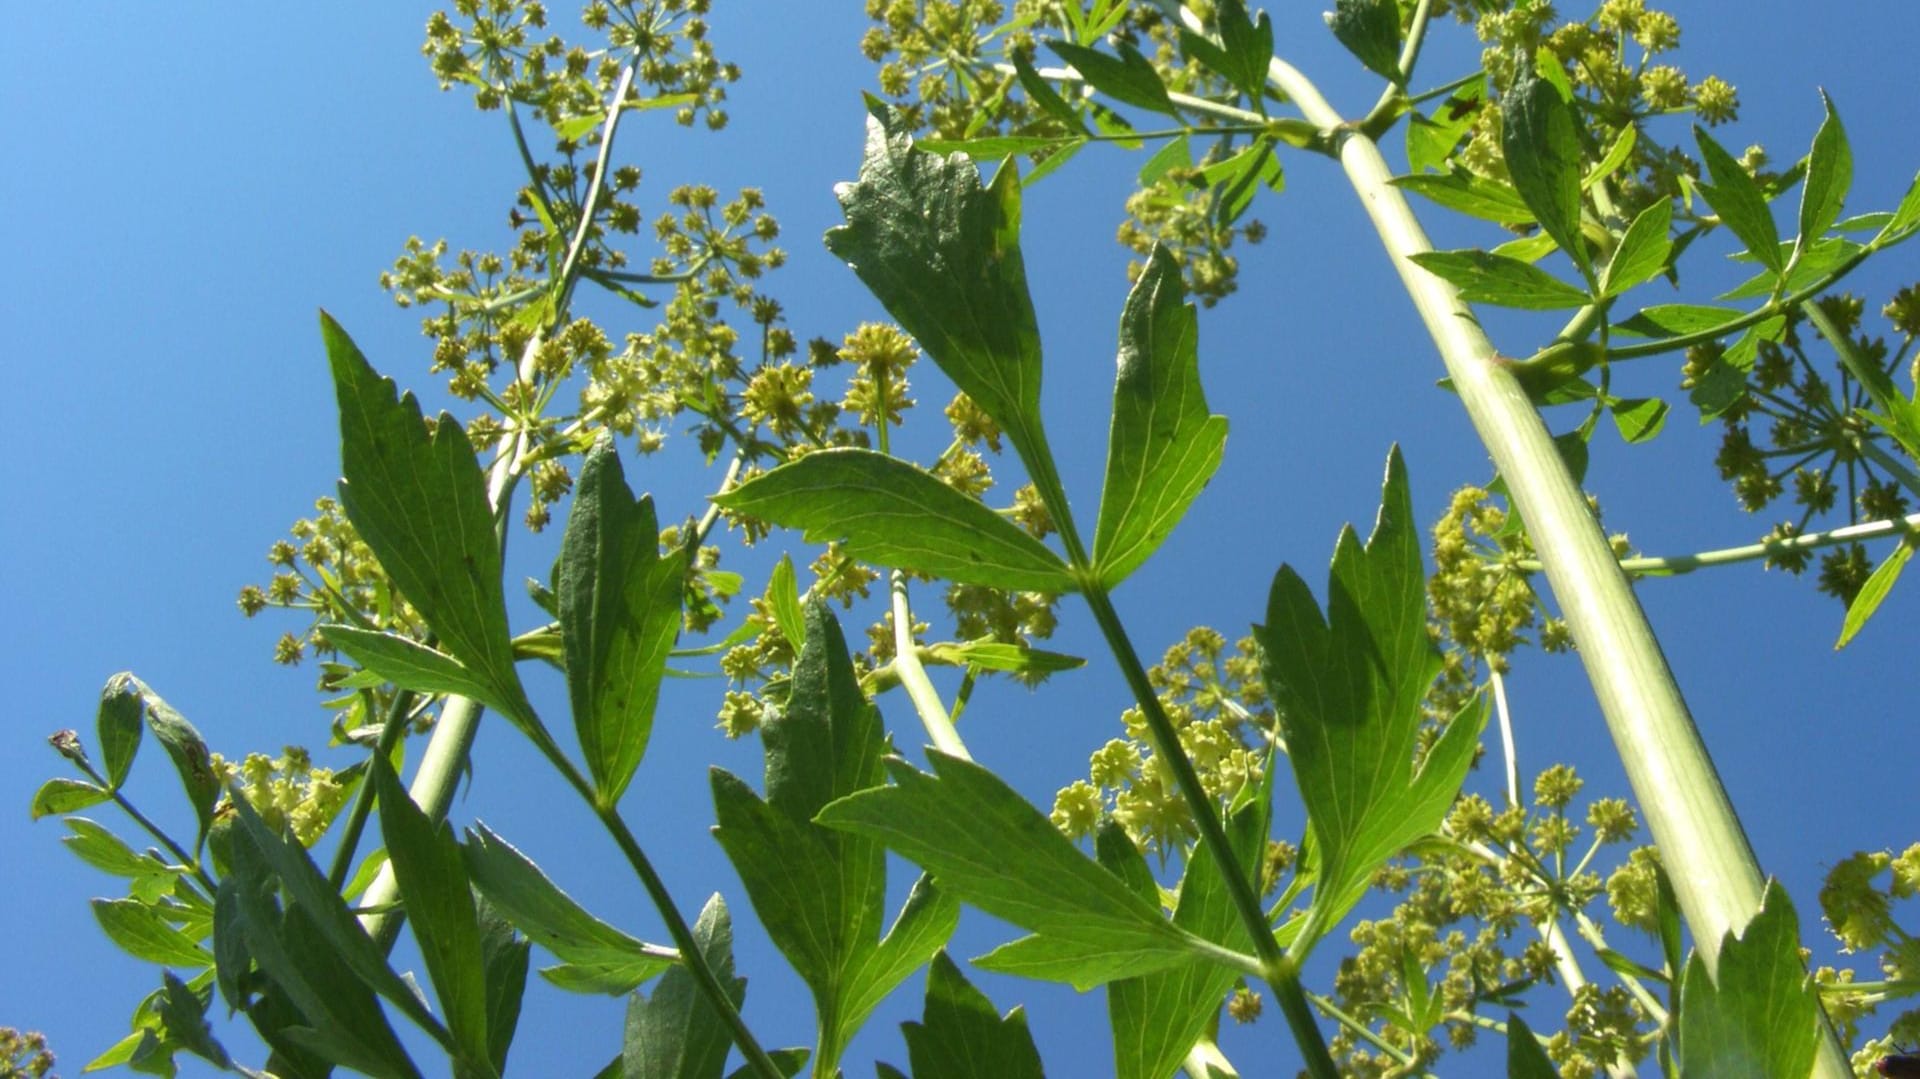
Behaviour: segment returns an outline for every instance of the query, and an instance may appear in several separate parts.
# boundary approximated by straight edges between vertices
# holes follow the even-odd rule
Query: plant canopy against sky
[[[792,1075],[1037,1076],[1090,1066],[1047,1055],[1050,987],[1099,992],[1106,1034],[1069,1018],[1067,1044],[1101,1037],[1115,1075],[1419,1075],[1598,1076],[1844,1076],[1905,1067],[1894,1046],[1920,1038],[1920,1011],[1879,1010],[1920,990],[1895,903],[1920,889],[1920,847],[1860,851],[1842,835],[1804,855],[1832,869],[1814,897],[1765,872],[1640,596],[1695,568],[1764,560],[1839,600],[1838,647],[1889,623],[1920,515],[1920,284],[1868,301],[1841,290],[1920,232],[1920,179],[1856,198],[1856,150],[1826,94],[1806,152],[1783,160],[1726,138],[1742,99],[1729,82],[1678,68],[1679,21],[1636,0],[1565,9],[1535,0],[1339,0],[1323,25],[1375,103],[1349,115],[1303,73],[1274,17],[1234,0],[868,0],[858,51],[879,70],[863,106],[807,108],[864,139],[818,253],[871,296],[837,336],[801,339],[774,272],[797,258],[762,188],[681,183],[656,199],[641,173],[673,166],[635,127],[728,129],[737,68],[706,0],[587,3],[575,28],[527,0],[466,0],[429,18],[424,53],[441,87],[469,93],[517,172],[501,250],[408,239],[380,284],[420,318],[428,361],[374,360],[333,313],[319,316],[337,434],[339,483],[269,551],[273,578],[239,594],[242,613],[282,618],[279,662],[313,661],[326,718],[277,755],[215,746],[141,674],[108,679],[92,733],[51,737],[71,771],[37,787],[31,817],[63,819],[73,853],[126,885],[90,908],[110,942],[161,974],[97,1064],[171,1075],[187,1059],[246,1074],[488,1075],[556,1067],[555,1043],[592,1075]],[[1289,305],[1245,267],[1304,177],[1345,178],[1425,335],[1426,411],[1464,414],[1495,474],[1456,488],[1433,525],[1416,515],[1417,431],[1362,422],[1381,473],[1369,529],[1340,528],[1323,584],[1218,505],[1255,504],[1274,478],[1231,469],[1236,448],[1323,406],[1264,387],[1216,350],[1201,309]],[[1746,511],[1793,507],[1757,544],[1650,557],[1603,529],[1589,474],[1606,431],[1643,454],[1680,406],[1721,436],[1713,465]],[[1578,654],[1628,797],[1587,797],[1560,748],[1552,723],[1511,696],[1522,647]],[[1058,288],[1044,200],[1107,169],[1123,150],[1125,280]],[[1162,566],[1186,561],[1179,588],[1241,599],[1242,634],[1124,614]],[[991,714],[1022,716],[1089,763],[1036,805],[1017,732]],[[1093,375],[1085,332],[1040,340],[1064,295],[1119,326],[1115,368]],[[1841,950],[1874,957],[1877,974],[1806,962],[1816,904]],[[491,820],[495,787],[540,791],[542,827]],[[5,1068],[45,1071],[44,1043],[6,1030]],[[1348,299],[1347,320],[1403,308],[1391,289]],[[566,852],[591,845],[600,874],[581,890]],[[1463,245],[1436,250],[1414,208]],[[1312,340],[1341,364],[1335,319]]]

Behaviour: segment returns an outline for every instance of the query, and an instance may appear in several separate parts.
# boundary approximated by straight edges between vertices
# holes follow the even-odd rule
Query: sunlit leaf
[[[1800,955],[1797,917],[1785,891],[1775,881],[1769,881],[1758,913],[1737,936],[1730,932],[1724,937],[1712,977],[1698,951],[1689,962],[1681,991],[1678,1015],[1681,1073],[1689,1075],[1737,1075],[1754,1079],[1804,1079],[1812,1069],[1823,1023],[1819,1004]]]
[[[335,946],[314,919],[335,917],[296,898],[283,909],[277,899],[279,858],[262,849],[260,840],[281,843],[240,800],[243,825],[234,831],[232,872],[223,878],[216,900],[216,950],[219,955],[219,986],[230,1007],[248,1004],[261,981],[252,977],[243,993],[238,979],[253,967],[270,982],[269,1007],[276,998],[284,1003],[277,1016],[263,1025],[258,1010],[250,1015],[276,1050],[291,1046],[303,1053],[375,1076],[419,1076],[366,982],[354,969],[347,950]],[[387,975],[420,1014],[425,1011],[405,983],[389,971]],[[369,939],[365,947],[378,959],[379,953]]]
[[[1616,333],[1633,336],[1660,338],[1694,334],[1727,325],[1745,316],[1746,312],[1732,308],[1685,304],[1667,304],[1647,307],[1625,320],[1614,324],[1613,328]]]
[[[1462,171],[1445,174],[1428,174],[1394,177],[1391,181],[1395,186],[1422,196],[1444,207],[1504,225],[1530,224],[1534,222],[1534,214],[1509,185]]]
[[[1019,245],[1020,186],[1013,169],[1001,169],[990,188],[982,186],[977,168],[965,157],[932,155],[914,150],[905,129],[890,130],[879,116],[870,117],[865,156],[858,181],[835,189],[848,223],[827,232],[827,247],[850,265],[896,321],[915,338],[945,374],[1002,428],[1033,475],[1054,473],[1040,418],[1041,348]]]
[[[1399,68],[1400,30],[1400,6],[1396,0],[1337,0],[1336,9],[1325,15],[1327,23],[1341,44],[1370,70],[1397,83],[1401,81]]]
[[[1672,246],[1669,230],[1671,223],[1671,203],[1662,199],[1656,201],[1638,215],[1622,237],[1602,274],[1601,289],[1603,297],[1617,295],[1653,277],[1665,268]]]
[[[1122,311],[1117,375],[1105,481],[1093,551],[1094,568],[1105,588],[1114,588],[1153,553],[1171,532],[1220,464],[1227,431],[1227,418],[1209,413],[1199,379],[1197,365],[1197,320],[1192,306],[1184,302],[1179,265],[1167,251],[1156,244]]]
[[[1564,282],[1547,272],[1520,260],[1477,250],[1414,253],[1409,257],[1418,265],[1453,284],[1464,301],[1533,310],[1573,308],[1588,304],[1592,299],[1584,289]]]
[[[1214,6],[1225,64],[1216,70],[1259,107],[1265,98],[1268,67],[1274,52],[1273,30],[1269,16],[1263,11],[1251,18],[1243,0],[1222,0]]]
[[[650,498],[635,499],[626,483],[612,439],[602,437],[589,452],[582,467],[561,548],[557,587],[569,696],[582,753],[602,804],[615,805],[641,762],[649,737],[666,660],[680,628],[684,559],[678,550],[662,558],[659,552],[659,529]]]
[[[891,567],[913,570],[959,582],[1056,593],[1074,591],[1078,584],[1061,558],[1009,520],[911,464],[872,451],[837,448],[812,452],[712,499],[725,508],[784,527],[799,528],[809,542],[841,541],[852,555]]]
[[[372,684],[375,680],[429,695],[452,694],[469,697],[497,710],[515,707],[513,702],[496,694],[497,687],[446,654],[399,634],[331,623],[321,629],[326,641],[362,667],[366,673],[347,678],[347,685]]]
[[[1660,398],[1635,398],[1615,401],[1610,411],[1621,437],[1628,443],[1636,443],[1648,441],[1657,436],[1663,427],[1668,411],[1668,404]]]
[[[341,499],[348,516],[402,595],[418,609],[444,651],[493,688],[495,699],[513,704],[503,714],[532,735],[537,724],[515,671],[501,583],[501,557],[484,479],[473,450],[459,424],[443,413],[430,435],[413,395],[399,395],[392,381],[379,376],[342,328],[323,312],[321,322],[339,404],[342,451]]]
[[[1695,126],[1695,137],[1713,182],[1698,184],[1700,192],[1725,225],[1752,255],[1776,275],[1783,269],[1785,262],[1779,247],[1778,231],[1765,197],[1751,175],[1701,127]]]
[[[1523,1019],[1517,1013],[1509,1011],[1508,1016],[1507,1039],[1507,1079],[1558,1079],[1560,1073]]]
[[[1007,156],[1028,154],[1051,149],[1063,149],[1071,145],[1085,142],[1087,137],[1079,135],[1053,136],[994,135],[965,139],[917,139],[915,145],[926,152],[939,154],[960,153],[977,160],[997,161]]]
[[[1218,1012],[1220,1003],[1238,976],[1232,969],[1206,961],[1192,961],[1167,969],[1112,983],[1108,988],[1108,1014],[1114,1042],[1117,1079],[1157,1079],[1172,1074]],[[1206,844],[1195,845],[1181,881],[1173,922],[1200,937],[1243,951],[1251,950],[1244,925],[1234,905],[1224,876]],[[1240,861],[1238,871],[1257,881],[1266,846],[1272,770],[1268,768],[1259,787],[1265,796],[1257,794],[1228,821],[1229,836]],[[1132,859],[1142,871],[1146,867],[1135,850]]]
[[[1045,44],[1084,77],[1089,85],[1120,102],[1169,115],[1177,114],[1159,74],[1150,62],[1136,48],[1120,42],[1116,47],[1117,57],[1083,46],[1049,39]]]
[[[1843,648],[1856,636],[1881,605],[1913,555],[1915,544],[1910,537],[1901,540],[1867,579],[1848,607],[1840,634],[1834,646],[1836,650]]]
[[[371,755],[371,781],[378,800],[382,835],[399,885],[402,902],[450,1032],[459,1047],[459,1071],[483,1072],[491,1063],[486,976],[479,927],[459,847],[446,821],[436,824],[411,800],[383,754]]]
[[[1502,100],[1502,148],[1513,187],[1543,228],[1583,271],[1589,264],[1580,231],[1582,158],[1573,108],[1559,87],[1536,75],[1531,64],[1523,65]]]
[[[1281,567],[1271,589],[1266,625],[1255,627],[1268,688],[1281,718],[1290,761],[1306,807],[1318,872],[1308,930],[1309,943],[1324,935],[1365,891],[1374,871],[1410,843],[1436,829],[1463,781],[1487,711],[1479,700],[1455,717],[1415,772],[1413,762],[1423,716],[1421,703],[1441,663],[1429,638],[1419,528],[1413,516],[1405,469],[1397,447],[1389,457],[1380,515],[1364,546],[1349,526],[1341,532],[1329,577],[1326,618],[1303,580],[1288,566]]]
[[[858,793],[829,804],[816,818],[820,823],[871,837],[932,873],[944,889],[987,912],[1034,932],[1050,953],[1046,976],[1087,986],[1168,966],[1193,956],[1189,938],[1107,871],[1086,858],[1047,818],[992,773],[974,763],[929,750],[933,774],[922,773],[896,756],[884,760],[895,784]],[[1051,962],[1061,952],[1071,952],[1070,968]]]
[[[93,899],[90,905],[104,933],[121,949],[136,958],[154,963],[197,970],[213,964],[213,956],[196,941],[182,932],[156,907],[131,899]]]
[[[143,735],[142,706],[138,692],[130,684],[116,679],[109,682],[103,691],[97,712],[96,726],[106,781],[110,789],[118,790],[127,777]]]
[[[565,962],[564,974],[549,979],[572,991],[618,994],[628,992],[673,965],[672,950],[649,946],[592,916],[550,881],[535,864],[480,823],[469,829],[463,848],[464,861],[474,886],[526,937]]]
[[[106,801],[111,797],[110,792],[87,781],[65,777],[57,777],[44,782],[36,792],[30,804],[30,818],[36,820],[52,815],[59,815],[82,810]]]
[[[203,842],[212,822],[213,810],[220,793],[220,781],[212,767],[210,750],[197,729],[155,692],[131,674],[121,673],[109,680],[106,694],[136,693],[144,707],[146,725],[167,752],[196,815],[198,827],[195,849]]]
[[[885,896],[885,848],[869,837],[823,828],[812,819],[828,802],[883,783],[880,759],[885,747],[878,711],[862,694],[840,627],[822,602],[807,607],[806,646],[795,661],[787,709],[764,725],[766,800],[725,770],[714,769],[711,777],[718,823],[715,834],[737,872],[767,934],[813,993],[818,1027],[827,1045],[844,1046],[873,1008],[945,941],[957,922],[958,904],[923,879],[886,939],[880,938]],[[836,1062],[823,1051],[818,1066],[829,1068]]]
[[[1796,252],[1822,237],[1839,217],[1853,179],[1853,160],[1847,136],[1830,98],[1822,91],[1825,117],[1815,136],[1809,155],[1799,211],[1799,235],[1796,242]]]
[[[1044,1074],[1038,1052],[1028,1030],[1023,1009],[1017,1007],[1002,1018],[987,997],[969,983],[943,951],[935,956],[929,971],[921,1021],[901,1023],[914,1079],[1039,1079]]]
[[[630,1079],[720,1079],[731,1047],[731,1035],[725,1021],[685,966],[675,965],[663,976],[650,998],[636,991],[627,1010],[623,1042],[623,1074]],[[736,1009],[744,999],[746,980],[733,973],[732,925],[722,898],[716,894],[707,901],[692,930],[703,956]]]

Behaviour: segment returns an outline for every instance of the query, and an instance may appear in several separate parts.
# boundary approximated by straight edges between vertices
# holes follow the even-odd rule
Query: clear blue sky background
[[[239,617],[236,590],[269,575],[262,553],[337,477],[337,435],[314,309],[334,312],[382,371],[443,404],[414,313],[396,310],[374,282],[409,235],[500,249],[518,171],[503,123],[436,87],[416,49],[431,5],[358,2],[274,14],[251,8],[80,3],[18,7],[0,41],[0,191],[12,253],[0,277],[7,326],[9,509],[0,519],[0,666],[9,701],[0,723],[0,911],[13,932],[0,991],[0,1024],[46,1031],[68,1076],[125,1032],[126,1015],[159,975],[106,943],[85,902],[118,886],[60,851],[58,821],[28,824],[25,805],[38,782],[65,769],[44,738],[68,726],[91,738],[94,699],[107,676],[131,668],[164,694],[226,754],[326,741],[309,667],[289,671],[268,661],[284,621]],[[1340,524],[1370,521],[1388,443],[1404,445],[1423,522],[1436,516],[1452,486],[1486,479],[1487,465],[1455,399],[1433,387],[1441,368],[1340,174],[1324,159],[1289,157],[1288,193],[1256,206],[1272,237],[1243,255],[1243,293],[1202,317],[1202,374],[1213,405],[1233,422],[1225,465],[1167,548],[1118,594],[1139,645],[1153,655],[1197,622],[1242,634],[1282,560],[1317,582]],[[1832,654],[1841,609],[1801,581],[1751,565],[1639,587],[1766,868],[1786,880],[1818,949],[1817,882],[1846,853],[1920,840],[1911,675],[1920,604],[1909,581],[1853,648]],[[767,282],[799,336],[837,338],[880,310],[817,240],[839,218],[830,187],[856,171],[870,69],[855,49],[864,24],[855,3],[722,3],[713,20],[718,52],[744,67],[725,134],[686,133],[657,116],[634,117],[620,147],[647,170],[641,201],[651,214],[676,182],[764,186],[793,262]],[[1920,162],[1909,44],[1920,37],[1920,8],[1887,0],[1832,12],[1785,0],[1678,2],[1689,74],[1719,73],[1740,87],[1743,120],[1722,142],[1765,142],[1782,161],[1803,153],[1820,116],[1816,86],[1831,92],[1853,136],[1858,172],[1849,212],[1890,207]],[[1090,506],[1098,488],[1124,259],[1111,237],[1136,157],[1091,151],[1029,194],[1024,241],[1048,352],[1046,405],[1069,488]],[[739,967],[752,980],[746,1013],[770,1046],[810,1041],[807,998],[750,920],[739,883],[710,839],[709,762],[759,780],[758,744],[728,744],[711,728],[717,685],[674,684],[627,812],[687,911],[718,889],[740,914]],[[995,683],[976,695],[963,729],[974,752],[1043,806],[1117,730],[1125,697],[1082,610],[1066,602],[1058,646],[1095,659],[1037,694]],[[500,723],[488,724],[457,820],[486,819],[603,917],[658,940],[657,923],[603,835]],[[1672,553],[1747,543],[1769,523],[1744,517],[1710,467],[1717,429],[1698,430],[1682,398],[1658,443],[1631,451],[1602,433],[1590,479],[1614,527],[1647,552]],[[1527,652],[1511,685],[1524,769],[1577,762],[1594,796],[1627,792],[1577,663]],[[586,1074],[617,1051],[620,1002],[562,995],[535,981],[513,1056],[527,1074]],[[1098,1075],[1110,1069],[1102,996],[979,975],[1002,1009],[1024,1002],[1052,1075]],[[1320,25],[1317,4],[1284,4],[1274,15],[1280,49],[1356,115],[1376,92]],[[678,517],[714,485],[685,447],[629,474]],[[1248,1075],[1291,1074],[1295,1053],[1277,1017],[1229,1035],[1227,1048]],[[896,1024],[920,1010],[911,994],[882,1011],[847,1060],[853,1075],[875,1058],[906,1063]],[[1905,247],[1852,280],[1873,309],[1920,272],[1920,248]],[[182,820],[169,769],[151,744],[136,767],[134,796],[168,821]],[[1424,67],[1423,85],[1461,73],[1471,34],[1448,23]],[[969,915],[952,952],[972,956],[1010,936],[1007,927]],[[1625,377],[1636,392],[1673,392],[1673,366],[1652,360]],[[509,579],[543,572],[552,548],[516,538]],[[1540,340],[1538,324],[1493,322],[1497,343],[1522,354]],[[1496,242],[1420,208],[1444,247]],[[1735,276],[1696,257],[1693,300]],[[882,704],[902,746],[922,741],[899,701]],[[1276,828],[1298,835],[1298,801],[1283,791]],[[923,403],[946,400],[925,364],[915,377]],[[759,552],[728,563],[760,581],[769,559]],[[551,678],[535,686],[555,717],[563,699]]]

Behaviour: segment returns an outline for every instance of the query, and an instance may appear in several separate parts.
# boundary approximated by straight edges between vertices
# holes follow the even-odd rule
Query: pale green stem
[[[895,648],[894,671],[913,704],[934,747],[943,753],[965,760],[972,759],[920,661],[912,634],[913,617],[909,606],[905,573],[894,569],[891,574],[890,586]]]
[[[1191,1079],[1239,1079],[1240,1073],[1228,1058],[1224,1055],[1211,1037],[1203,1037],[1189,1050],[1180,1066]]]
[[[1867,522],[1788,538],[1772,539],[1749,545],[1687,555],[1641,556],[1622,559],[1618,563],[1623,571],[1636,576],[1667,576],[1685,574],[1701,568],[1752,561],[1798,551],[1814,550],[1837,545],[1887,537],[1920,533],[1920,512],[1903,518]],[[1524,572],[1537,572],[1543,567],[1539,560],[1518,560],[1513,565]]]
[[[1578,991],[1588,983],[1556,916],[1555,917],[1536,927],[1538,934],[1554,955],[1555,968],[1570,998],[1575,997]],[[1630,1060],[1607,1061],[1604,1066],[1610,1079],[1637,1079],[1637,1070]]]
[[[1589,982],[1556,916],[1535,926],[1536,931],[1553,956],[1555,969],[1570,999]],[[1508,856],[1485,843],[1461,841],[1462,845],[1484,860],[1497,867],[1508,860]],[[1608,1063],[1607,1070],[1611,1079],[1634,1079],[1638,1073],[1630,1061]],[[1664,1017],[1664,1010],[1657,1013]]]
[[[1712,972],[1724,936],[1743,929],[1760,908],[1764,876],[1654,634],[1579,486],[1565,466],[1527,395],[1451,285],[1413,264],[1411,256],[1433,250],[1375,143],[1350,129],[1312,82],[1277,57],[1269,66],[1269,81],[1297,105],[1307,120],[1337,138],[1337,156],[1440,353],[1454,387],[1524,520],[1585,666],[1626,772],[1666,865],[1684,868],[1674,874],[1675,889],[1700,953]],[[1851,1074],[1837,1040],[1825,1038],[1815,1073],[1821,1079],[1845,1079]],[[1183,7],[1178,14],[1198,33],[1205,27]]]
[[[1489,684],[1493,697],[1493,702],[1502,742],[1507,800],[1509,807],[1517,807],[1522,804],[1521,800],[1516,741],[1514,737],[1509,708],[1504,686],[1504,679],[1497,670],[1489,673]]]
[[[1390,1057],[1404,1067],[1415,1067],[1415,1059],[1413,1055],[1387,1041],[1359,1019],[1348,1014],[1333,1003],[1331,999],[1319,994],[1309,993],[1305,996],[1312,1004],[1354,1035]],[[1410,1073],[1430,1079],[1438,1079],[1430,1072],[1423,1069]]]
[[[1669,1014],[1665,1006],[1644,984],[1635,974],[1613,971],[1622,983],[1656,1022],[1664,1024],[1669,1020]],[[1608,948],[1602,928],[1582,911],[1572,911],[1576,926],[1581,937],[1597,951]],[[1670,972],[1677,979],[1684,972]]]

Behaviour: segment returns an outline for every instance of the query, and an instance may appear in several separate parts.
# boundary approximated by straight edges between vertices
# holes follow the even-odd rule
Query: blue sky
[[[0,787],[16,810],[0,816],[0,910],[16,929],[0,991],[0,1024],[46,1031],[69,1076],[114,1040],[158,973],[109,946],[85,905],[117,885],[59,850],[58,821],[27,822],[27,798],[62,766],[43,740],[65,726],[90,737],[94,699],[109,674],[133,669],[229,754],[326,741],[309,667],[289,671],[268,661],[284,622],[239,617],[236,590],[269,575],[262,554],[338,477],[337,434],[314,311],[329,309],[381,370],[442,406],[415,313],[397,310],[374,283],[409,235],[499,249],[518,169],[502,122],[436,87],[416,49],[430,5],[358,2],[288,17],[204,6],[73,4],[21,7],[0,44],[0,141],[10,156],[0,182],[14,253],[1,277],[8,316],[12,509],[0,519],[0,664],[11,699],[0,725]],[[1488,469],[1456,400],[1433,387],[1441,368],[1337,168],[1320,158],[1291,157],[1286,194],[1255,204],[1272,235],[1242,251],[1242,293],[1201,317],[1201,371],[1212,405],[1232,421],[1224,467],[1166,548],[1116,597],[1142,651],[1155,655],[1193,623],[1243,633],[1283,560],[1317,584],[1341,523],[1370,521],[1389,443],[1403,445],[1423,522]],[[1787,882],[1817,949],[1816,888],[1826,868],[1849,852],[1915,842],[1915,732],[1908,681],[1920,611],[1909,583],[1845,653],[1831,652],[1841,610],[1810,583],[1748,565],[1639,587],[1764,866]],[[674,183],[764,187],[792,262],[768,281],[797,336],[837,338],[881,311],[817,240],[840,217],[830,189],[857,169],[870,67],[858,56],[859,4],[719,4],[715,47],[744,68],[724,134],[687,133],[656,116],[634,117],[620,144],[647,172],[640,199],[651,214]],[[1739,86],[1743,122],[1720,133],[1730,147],[1761,141],[1782,161],[1804,153],[1828,91],[1853,137],[1857,175],[1848,212],[1890,207],[1920,164],[1906,44],[1920,35],[1920,8],[1889,2],[1853,5],[1843,21],[1782,0],[1671,4],[1687,31],[1680,64]],[[1047,352],[1046,409],[1068,489],[1090,505],[1098,488],[1125,258],[1111,238],[1137,157],[1091,150],[1028,194],[1024,244]],[[687,911],[717,889],[739,910],[748,1017],[771,1046],[807,1043],[812,1025],[803,990],[748,922],[739,883],[709,838],[708,763],[758,780],[759,748],[713,731],[714,683],[675,683],[663,702],[651,751],[626,812]],[[974,753],[1043,806],[1117,730],[1125,696],[1082,609],[1067,603],[1057,646],[1095,660],[1036,694],[997,683],[976,694],[962,728]],[[657,940],[657,925],[604,837],[503,724],[490,723],[456,820],[485,819],[600,915]],[[1749,543],[1771,522],[1743,516],[1710,465],[1718,430],[1698,428],[1682,398],[1658,442],[1632,450],[1603,433],[1590,477],[1612,527],[1652,554]],[[1627,792],[1577,663],[1525,652],[1511,685],[1524,769],[1576,762],[1595,796]],[[620,1004],[538,988],[529,996],[515,1058],[549,1075],[591,1072],[616,1051]],[[1049,1071],[1066,1077],[1108,1071],[1102,995],[979,976],[1001,1009],[1024,1002]],[[1275,12],[1278,47],[1352,114],[1377,91],[1319,24],[1317,4]],[[685,451],[628,471],[674,518],[692,510],[715,481]],[[1288,1073],[1294,1052],[1276,1016],[1226,1042],[1248,1075]],[[856,1075],[874,1058],[906,1063],[896,1024],[920,1010],[909,995],[880,1012],[847,1059]],[[1849,281],[1873,309],[1920,274],[1920,247],[1903,247]],[[169,771],[151,744],[135,768],[135,799],[177,822]],[[1447,23],[1423,68],[1430,83],[1461,73],[1470,34]],[[1009,938],[1007,927],[970,915],[951,950],[964,958]],[[1696,257],[1687,300],[1737,279],[1714,247]],[[509,580],[544,572],[551,546],[515,538]],[[1419,208],[1443,248],[1498,240]],[[1492,320],[1495,341],[1512,353],[1534,347],[1540,324]],[[1667,365],[1627,373],[1639,392],[1672,394],[1677,374]],[[881,702],[902,746],[922,740],[902,702]],[[771,553],[728,554],[728,566],[762,580]],[[922,403],[944,402],[929,364],[914,373]],[[1283,789],[1275,827],[1298,833],[1298,803]],[[564,694],[536,675],[535,691],[556,716]]]

